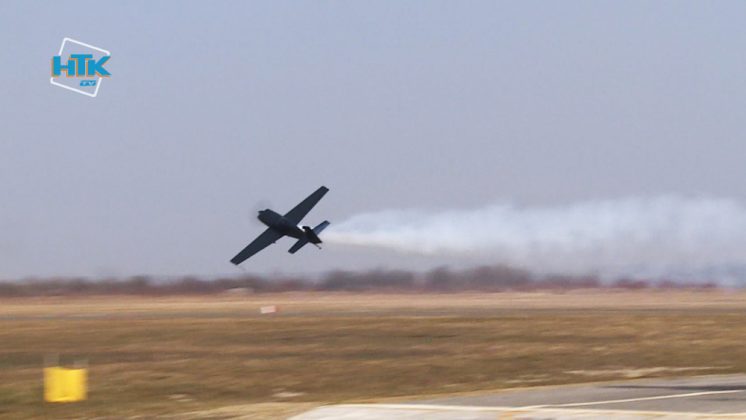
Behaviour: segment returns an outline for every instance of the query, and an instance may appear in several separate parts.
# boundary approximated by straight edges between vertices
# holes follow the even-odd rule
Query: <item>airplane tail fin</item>
[[[312,229],[314,235],[318,240],[318,235],[327,227],[330,225],[330,221],[324,221]],[[321,241],[319,238],[319,243],[321,243]]]
[[[293,254],[303,247],[305,245],[310,242],[317,246],[322,242],[318,235],[330,224],[328,221],[324,221],[312,229],[308,226],[302,226],[306,236],[298,240],[288,251],[289,253]]]

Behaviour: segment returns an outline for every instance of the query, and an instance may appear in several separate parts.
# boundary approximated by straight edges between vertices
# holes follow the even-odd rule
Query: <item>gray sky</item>
[[[553,206],[594,199],[669,194],[746,199],[746,2],[435,2],[99,2],[0,2],[0,124],[0,279],[53,275],[210,274],[238,272],[227,261],[262,229],[250,219],[259,201],[283,213],[323,183],[332,190],[306,221],[341,221],[360,213],[394,208],[463,209],[505,200],[529,206]],[[424,267],[461,261],[331,244],[322,253],[310,247],[291,257],[286,252],[293,242],[285,240],[245,264],[250,272],[297,272],[356,267]],[[112,51],[106,68],[113,74],[93,99],[49,85],[49,62],[66,36]]]

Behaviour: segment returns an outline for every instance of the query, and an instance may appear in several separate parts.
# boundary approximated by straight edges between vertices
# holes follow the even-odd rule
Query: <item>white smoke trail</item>
[[[524,208],[509,204],[498,204],[474,210],[428,211],[420,210],[391,210],[361,214],[335,225],[324,238],[327,242],[383,247],[399,251],[431,255],[462,255],[479,258],[490,263],[504,263],[543,272],[590,273],[611,276],[642,274],[652,276],[710,276],[709,280],[732,280],[732,271],[746,267],[746,208],[734,200],[664,196],[655,198],[631,198],[584,202],[573,205],[541,208]],[[745,271],[739,277],[746,278]]]

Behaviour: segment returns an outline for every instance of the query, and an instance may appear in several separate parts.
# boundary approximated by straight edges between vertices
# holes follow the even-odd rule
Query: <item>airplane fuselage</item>
[[[269,209],[259,211],[257,218],[268,227],[284,235],[298,239],[303,238],[305,234],[303,230],[296,225],[287,220],[285,217]]]

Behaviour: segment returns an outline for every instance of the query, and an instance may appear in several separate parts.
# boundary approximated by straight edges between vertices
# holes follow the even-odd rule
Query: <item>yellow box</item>
[[[74,369],[59,367],[48,367],[44,369],[44,398],[46,402],[72,402],[85,400],[87,397],[87,369],[81,368]]]

